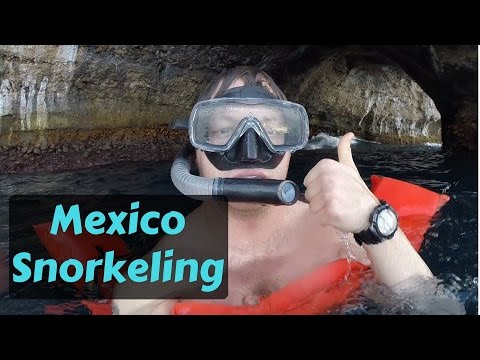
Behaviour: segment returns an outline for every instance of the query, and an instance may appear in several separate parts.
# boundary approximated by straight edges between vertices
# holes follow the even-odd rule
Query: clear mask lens
[[[189,125],[190,138],[193,145],[206,151],[227,151],[249,128],[253,128],[271,150],[277,152],[294,151],[305,146],[308,139],[308,131],[309,127],[308,118],[305,110],[301,105],[282,100],[270,99],[243,99],[222,98],[198,102],[191,113]]]

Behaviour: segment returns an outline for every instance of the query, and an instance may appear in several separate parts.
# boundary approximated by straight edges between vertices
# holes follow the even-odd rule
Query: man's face
[[[196,163],[199,170],[199,175],[206,178],[215,178],[219,177],[226,178],[249,178],[270,179],[285,180],[287,176],[291,153],[286,153],[279,164],[274,169],[252,168],[224,170],[224,171],[217,169],[209,160],[203,151],[196,149]],[[232,119],[227,117],[233,114],[217,114],[219,122],[209,130],[209,136],[216,135],[221,136],[222,131],[219,131],[225,128],[229,128]],[[247,203],[229,203],[230,207],[240,211],[253,212],[263,206],[263,204]],[[260,113],[256,115],[261,118],[263,117],[270,121],[269,119],[277,119],[278,122],[281,118],[282,126],[284,120],[282,114],[268,114]],[[284,137],[283,133],[279,136],[276,134],[270,134],[275,142],[279,144],[283,143]],[[245,85],[243,81],[240,79],[230,85],[229,88],[233,88]],[[224,138],[216,140],[220,143],[224,142]],[[211,141],[214,143],[217,141]]]

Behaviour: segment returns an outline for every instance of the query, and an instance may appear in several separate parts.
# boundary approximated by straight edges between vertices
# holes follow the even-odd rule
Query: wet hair
[[[198,101],[208,100],[222,96],[224,92],[230,88],[248,85],[256,85],[262,87],[278,99],[282,100],[286,100],[286,96],[284,94],[278,87],[270,76],[257,68],[249,66],[239,66],[227,70],[223,70],[223,72],[213,79],[203,92],[199,96]]]

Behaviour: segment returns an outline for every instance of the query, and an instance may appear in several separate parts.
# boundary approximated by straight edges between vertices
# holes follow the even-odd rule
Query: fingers
[[[322,175],[330,174],[332,178],[336,181],[340,180],[345,177],[345,171],[354,177],[358,177],[359,175],[358,171],[354,167],[353,169],[349,166],[347,166],[336,161],[331,159],[326,158],[319,161],[308,173],[304,179],[303,185],[308,188],[310,186],[315,183],[317,178]]]
[[[334,174],[328,173],[321,173],[306,187],[305,196],[306,200],[310,202],[313,198],[321,192],[321,191],[326,192],[334,188],[336,179]]]
[[[329,202],[325,196],[320,196],[318,195],[312,198],[309,202],[309,211],[314,214],[318,214],[325,208],[326,208],[329,203]],[[320,223],[327,220],[328,219],[324,216],[317,218]]]
[[[304,180],[304,186],[308,187],[309,186],[310,186],[319,175],[323,173],[328,173],[333,171],[338,164],[338,162],[334,160],[325,158],[321,160],[309,171]]]
[[[342,137],[338,145],[338,156],[339,162],[348,166],[358,171],[353,159],[350,145],[351,141],[354,137],[354,135],[351,131]]]
[[[354,135],[351,131],[343,136],[339,143],[337,148],[339,161],[337,162],[331,159],[323,159],[316,164],[309,172],[306,176],[304,180],[304,184],[307,188],[319,174],[323,171],[332,171],[335,167],[335,163],[339,163],[351,169],[352,174],[359,175],[358,170],[354,162],[351,151],[350,143],[354,136]]]

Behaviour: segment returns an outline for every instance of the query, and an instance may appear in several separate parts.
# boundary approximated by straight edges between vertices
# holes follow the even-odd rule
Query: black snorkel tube
[[[178,153],[171,167],[171,179],[178,190],[185,195],[223,196],[229,201],[254,202],[277,205],[294,205],[299,198],[299,188],[295,182],[288,180],[258,179],[228,178],[217,178],[213,179],[192,175],[191,170],[195,155],[193,146],[186,144]]]

